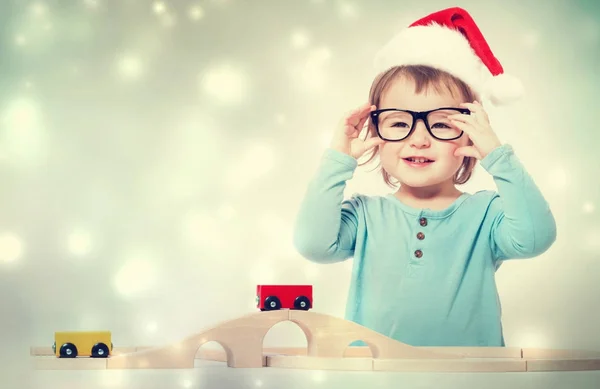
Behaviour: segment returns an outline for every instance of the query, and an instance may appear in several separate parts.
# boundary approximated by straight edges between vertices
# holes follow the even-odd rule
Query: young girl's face
[[[386,142],[379,146],[380,158],[382,166],[391,176],[395,178],[403,185],[414,187],[428,187],[443,184],[452,184],[453,176],[461,166],[463,158],[454,156],[455,149],[468,145],[469,140],[466,134],[455,140],[447,141],[441,141],[431,136],[422,120],[418,120],[415,124],[415,128],[412,134],[406,139],[396,142]],[[426,111],[444,107],[453,107],[460,108],[459,104],[463,102],[459,96],[453,97],[449,92],[439,93],[433,89],[418,94],[414,93],[414,82],[402,78],[394,81],[383,96],[377,109],[394,108],[416,111]],[[414,166],[403,158],[421,156],[434,161],[426,166]]]

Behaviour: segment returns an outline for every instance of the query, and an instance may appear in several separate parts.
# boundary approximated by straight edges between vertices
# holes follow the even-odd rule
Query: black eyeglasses
[[[379,137],[387,141],[400,141],[409,137],[414,131],[416,122],[420,119],[423,121],[429,133],[435,138],[439,140],[445,141],[457,139],[462,136],[463,131],[452,126],[448,117],[457,113],[470,114],[469,109],[448,107],[449,108],[439,108],[434,110],[418,112],[391,108],[377,110],[370,113],[371,120],[375,127]]]

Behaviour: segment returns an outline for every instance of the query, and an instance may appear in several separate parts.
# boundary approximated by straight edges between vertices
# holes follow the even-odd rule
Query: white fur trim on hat
[[[504,104],[517,99],[523,94],[523,86],[516,78],[503,74],[494,77],[474,51],[461,32],[438,24],[433,23],[426,26],[415,26],[405,29],[395,36],[374,56],[374,67],[376,72],[381,73],[393,67],[403,65],[426,65],[443,70],[459,78],[472,88],[481,98],[488,97],[493,104]]]

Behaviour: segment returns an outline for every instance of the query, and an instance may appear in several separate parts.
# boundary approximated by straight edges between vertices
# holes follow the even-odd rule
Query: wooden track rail
[[[116,347],[109,358],[56,358],[50,347],[32,347],[30,351],[34,369],[43,370],[66,369],[171,369],[194,368],[197,359],[225,362],[231,367],[260,368],[279,368],[324,370],[434,372],[511,372],[600,370],[600,352],[581,350],[560,350],[505,347],[414,347],[394,340],[355,323],[331,316],[309,311],[281,310],[253,313],[221,324],[186,338],[177,343],[159,347]],[[291,321],[296,323],[306,335],[307,348],[266,348],[262,346],[265,335],[273,326],[282,321]],[[202,348],[203,344],[212,341],[222,345],[222,351]],[[348,345],[361,339],[367,347],[352,347]]]

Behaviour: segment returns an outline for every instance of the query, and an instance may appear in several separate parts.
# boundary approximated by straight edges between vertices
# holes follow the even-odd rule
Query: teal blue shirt
[[[536,257],[547,250],[556,239],[556,224],[547,202],[516,156],[511,145],[502,145],[487,155],[479,164],[494,178],[498,191],[481,190],[473,194],[464,193],[444,210],[416,209],[401,202],[392,194],[381,196],[352,195],[349,199],[343,199],[346,182],[351,179],[357,166],[357,160],[348,155],[329,149],[325,151],[316,175],[310,182],[295,224],[294,243],[300,254],[309,260],[325,264],[354,258],[345,318],[399,341],[415,346],[505,346],[501,320],[501,307],[495,281],[495,273],[504,260]]]

